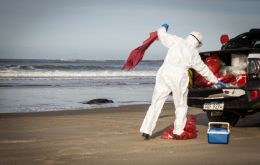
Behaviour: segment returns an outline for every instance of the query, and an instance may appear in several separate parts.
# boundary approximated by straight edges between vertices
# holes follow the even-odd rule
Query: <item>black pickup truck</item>
[[[231,86],[226,88],[212,87],[200,87],[192,86],[189,92],[188,99],[188,106],[202,108],[207,114],[209,121],[221,121],[229,122],[233,127],[237,123],[240,118],[253,114],[260,111],[260,44],[260,29],[253,29],[246,33],[244,33],[228,41],[220,50],[216,51],[201,52],[200,54],[202,59],[212,56],[217,56],[227,65],[224,67],[230,68],[236,71],[240,69],[244,71],[246,79],[246,83],[242,86]],[[251,38],[247,38],[248,35]]]

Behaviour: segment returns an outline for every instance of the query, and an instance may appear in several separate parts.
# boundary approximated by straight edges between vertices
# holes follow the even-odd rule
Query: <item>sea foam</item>
[[[20,71],[8,70],[3,70],[5,71],[0,71],[0,79],[35,79],[39,78],[40,79],[100,79],[98,78],[106,79],[110,79],[119,78],[117,79],[124,78],[146,78],[155,77],[156,73],[156,71],[111,71],[107,70],[99,71],[59,71],[61,70],[53,71],[24,71],[18,70]]]

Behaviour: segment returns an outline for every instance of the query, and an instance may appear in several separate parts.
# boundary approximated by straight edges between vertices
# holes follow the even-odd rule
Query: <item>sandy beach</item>
[[[160,137],[161,133],[173,122],[174,116],[174,109],[171,104],[166,104],[161,115],[151,140],[147,141],[142,140],[139,128],[149,105],[137,105],[98,109],[74,111],[46,112],[34,113],[24,113],[0,114],[0,165],[11,164],[27,165],[34,164],[72,164],[76,165],[106,164],[110,165],[119,164],[150,164],[221,164],[248,164],[260,164],[260,129],[259,114],[254,115],[240,121],[237,127],[231,128],[230,142],[226,145],[212,144],[208,144],[207,139],[207,125],[208,121],[204,112],[200,109],[190,108],[188,113],[197,115],[197,122],[198,138],[184,141],[168,140],[162,140]]]

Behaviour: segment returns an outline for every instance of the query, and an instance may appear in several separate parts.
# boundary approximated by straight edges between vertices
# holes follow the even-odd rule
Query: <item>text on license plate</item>
[[[210,102],[212,103],[204,103],[203,108],[205,110],[223,110],[224,108],[224,102],[219,102],[221,103],[217,102],[219,103],[215,102]]]

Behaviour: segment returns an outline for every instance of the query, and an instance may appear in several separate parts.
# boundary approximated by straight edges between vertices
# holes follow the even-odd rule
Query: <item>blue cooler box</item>
[[[229,137],[230,133],[229,124],[228,122],[209,122],[208,125],[208,129],[207,133],[208,137],[208,143],[213,144],[228,144],[229,142]]]

